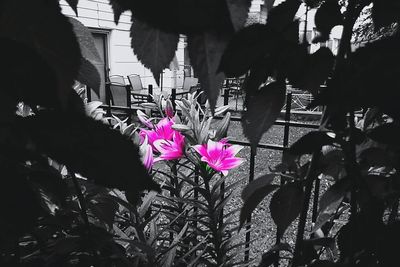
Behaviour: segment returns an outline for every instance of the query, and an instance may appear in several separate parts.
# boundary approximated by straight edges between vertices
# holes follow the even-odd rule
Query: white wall
[[[63,13],[68,16],[74,17],[88,27],[104,30],[108,32],[108,55],[110,75],[121,75],[126,76],[135,73],[141,76],[144,88],[151,84],[156,88],[157,86],[150,70],[146,69],[138,60],[134,54],[130,46],[131,40],[130,41],[131,12],[126,12],[121,15],[118,26],[114,22],[114,15],[108,0],[80,0],[78,6],[78,17],[66,2],[63,0],[60,3]],[[166,69],[164,74],[163,85],[164,88],[171,88],[173,81],[172,76],[172,72]],[[176,54],[178,58],[178,62],[183,65],[183,43],[181,40]]]

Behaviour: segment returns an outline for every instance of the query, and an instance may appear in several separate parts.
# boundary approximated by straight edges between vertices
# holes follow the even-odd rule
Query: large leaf
[[[268,27],[270,27],[274,30],[278,32],[282,32],[286,30],[292,23],[301,3],[301,1],[295,0],[287,0],[272,8],[270,12],[268,13],[267,22]]]
[[[101,81],[100,75],[94,65],[95,64],[102,63],[102,60],[97,49],[92,35],[88,28],[76,19],[70,17],[69,20],[73,26],[73,29],[80,47],[82,57],[78,75],[77,80],[83,83],[88,86],[92,89],[98,94]]]
[[[340,7],[337,1],[325,1],[318,9],[316,13],[314,18],[316,27],[319,32],[320,32],[320,36],[316,38],[313,42],[320,42],[328,40],[331,30],[334,26],[342,24],[343,20],[343,17],[340,11]]]
[[[304,193],[303,189],[301,185],[297,183],[288,183],[283,186],[277,191],[274,194],[271,200],[270,207],[271,215],[276,225],[281,228],[282,234],[286,230],[289,225],[293,222],[300,213],[302,209],[303,205]]]
[[[266,174],[250,182],[243,190],[241,196],[244,201],[245,201],[253,194],[259,189],[271,184],[276,175],[271,173],[272,174]]]
[[[269,27],[259,24],[253,24],[243,29],[236,34],[229,43],[225,50],[220,63],[219,70],[223,71],[228,77],[237,77],[247,72],[254,64],[273,52],[276,51],[279,46],[279,36],[271,31]]]
[[[320,213],[325,212],[332,210],[332,208],[336,208],[338,205],[342,200],[346,193],[350,190],[352,183],[351,179],[347,177],[342,179],[338,181],[327,190],[321,197],[319,203],[319,211]]]
[[[198,33],[218,27],[232,26],[226,0],[187,0],[183,1],[179,0],[173,1],[157,0],[153,1],[133,0],[110,0],[114,11],[116,22],[122,12],[127,10],[131,10],[134,17],[152,26],[165,31],[179,33]]]
[[[69,169],[82,175],[101,185],[126,190],[131,197],[133,201],[139,197],[139,191],[146,189],[157,189],[156,185],[150,178],[140,160],[138,148],[133,143],[123,136],[117,131],[109,129],[106,125],[92,119],[79,114],[68,114],[56,112],[43,112],[38,115],[21,119],[20,123],[21,131],[29,132],[29,136],[38,151],[54,159],[58,162],[66,165]]]
[[[58,1],[47,1],[43,0],[35,1],[19,1],[7,0],[3,2],[0,14],[0,36],[16,40],[22,42],[37,51],[54,71],[57,78],[57,87],[53,89],[57,92],[59,101],[64,109],[66,108],[74,80],[76,79],[81,61],[81,53],[72,26],[67,18],[61,12]]]
[[[231,20],[235,30],[237,31],[241,29],[244,25],[247,19],[250,6],[252,1],[250,0],[226,0],[227,2],[228,9],[230,13]]]
[[[274,123],[280,112],[285,100],[285,84],[278,82],[273,82],[265,86],[255,93],[253,97],[248,100],[248,108],[244,113],[242,119],[242,124],[244,133],[251,143],[252,147],[255,148],[259,142],[262,136]]]
[[[42,210],[40,206],[38,198],[31,186],[28,180],[26,169],[21,166],[19,166],[14,162],[5,159],[3,154],[0,164],[0,171],[2,175],[2,185],[4,189],[0,197],[0,208],[2,215],[0,219],[0,240],[3,249],[9,246],[9,248],[14,248],[15,244],[20,236],[33,228],[37,219],[40,215]]]
[[[132,17],[132,23],[130,35],[131,37],[131,45],[136,56],[143,65],[151,70],[158,85],[160,81],[160,75],[165,67],[166,69],[173,59],[179,42],[179,35],[175,33],[167,33],[153,27]]]
[[[244,226],[243,225],[247,219],[252,213],[259,203],[269,194],[275,190],[280,187],[277,185],[267,184],[263,186],[256,189],[249,195],[245,198],[242,196],[244,200],[244,203],[240,213],[240,226]]]
[[[222,33],[214,31],[210,31],[188,36],[188,45],[190,60],[196,76],[198,77],[202,90],[206,93],[212,110],[214,110],[220,90],[222,86],[225,76],[221,73],[217,73],[218,68],[223,52],[227,45],[232,33],[231,31]]]
[[[29,105],[40,105],[53,108],[57,108],[60,104],[58,100],[57,93],[55,89],[57,85],[57,79],[54,71],[40,55],[33,49],[19,42],[0,37],[0,56],[3,67],[0,73],[0,77],[2,81],[0,93],[1,104],[0,108],[4,117],[6,109],[14,116],[17,103],[22,101]]]
[[[331,145],[334,141],[334,139],[328,135],[328,132],[320,131],[312,131],[303,136],[298,140],[289,148],[289,152],[293,155],[297,155],[310,154],[317,151],[321,149],[322,146],[327,145]]]

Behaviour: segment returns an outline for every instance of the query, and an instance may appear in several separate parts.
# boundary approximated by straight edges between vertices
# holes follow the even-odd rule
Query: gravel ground
[[[252,218],[252,222],[251,239],[254,239],[254,243],[251,244],[250,251],[250,257],[256,260],[254,265],[257,266],[262,254],[270,249],[275,243],[276,228],[269,213],[269,203],[272,195],[270,195],[263,200],[253,213]],[[247,159],[242,165],[230,173],[230,181],[234,181],[245,178],[245,179],[226,208],[228,211],[236,207],[240,207],[242,203],[240,196],[242,190],[248,182],[249,173],[250,147],[244,147],[237,156]],[[273,167],[280,162],[282,155],[280,151],[259,148],[255,160],[255,179],[263,174],[268,173],[268,168]],[[261,143],[265,143],[279,145],[283,143],[283,126],[273,126],[262,138]],[[240,122],[231,122],[230,128],[228,133],[228,137],[238,140],[245,141],[246,139],[243,134]],[[290,130],[289,145],[296,141],[311,129],[292,127]],[[296,233],[296,227],[291,226],[286,232],[283,241],[293,245]],[[316,120],[309,123],[318,123]],[[242,240],[244,240],[244,233],[243,236]]]

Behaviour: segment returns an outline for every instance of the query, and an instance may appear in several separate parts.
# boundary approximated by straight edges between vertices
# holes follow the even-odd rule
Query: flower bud
[[[174,116],[174,111],[173,107],[172,102],[168,99],[166,102],[165,110],[164,111],[167,117],[168,116],[169,118],[173,118]]]
[[[151,119],[149,119],[147,115],[140,110],[137,110],[137,115],[140,122],[146,126],[151,129],[153,128],[153,124],[151,123]]]
[[[228,128],[230,123],[231,113],[229,112],[227,112],[223,119],[220,122],[216,131],[216,132],[215,136],[217,140],[218,140],[226,136]]]

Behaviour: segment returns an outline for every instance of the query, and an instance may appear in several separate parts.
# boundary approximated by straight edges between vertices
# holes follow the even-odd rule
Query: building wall
[[[60,3],[63,14],[77,19],[85,25],[95,31],[99,30],[107,33],[108,45],[108,59],[109,75],[121,75],[126,76],[130,74],[139,74],[142,79],[143,86],[146,87],[150,84],[157,88],[157,85],[150,70],[144,67],[138,60],[134,54],[130,45],[131,41],[130,35],[131,17],[131,12],[126,12],[121,15],[118,26],[114,22],[114,15],[108,0],[80,0],[78,6],[78,17],[66,2],[63,0]],[[176,79],[172,77],[174,73],[166,68],[163,78],[163,88],[171,88]],[[177,74],[183,73],[183,55],[184,43],[182,37],[176,54],[181,70]],[[104,95],[102,99],[104,102]]]

